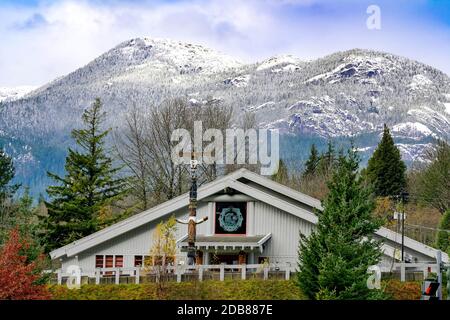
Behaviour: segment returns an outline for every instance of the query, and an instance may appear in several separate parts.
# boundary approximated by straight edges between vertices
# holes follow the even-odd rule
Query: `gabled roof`
[[[435,258],[438,250],[418,241],[405,236],[404,239],[404,243],[405,247],[406,247],[423,254],[427,256]],[[401,244],[401,234],[395,232],[391,230],[384,227],[380,227],[375,233],[376,235],[394,242],[399,245]],[[442,261],[446,263],[450,262],[449,261],[449,257],[447,253],[442,252]]]
[[[309,211],[294,205],[267,192],[252,187],[237,180],[244,178],[263,185],[268,188],[302,203],[308,202],[306,204],[316,207],[321,204],[319,201],[284,186],[271,180],[252,173],[245,169],[241,169],[217,179],[200,187],[197,195],[199,201],[218,192],[223,190],[228,187],[248,195],[256,199],[279,208],[296,216],[312,223],[317,223],[317,216]],[[161,218],[173,212],[188,206],[189,202],[189,194],[186,193],[175,198],[115,224],[83,238],[50,252],[51,259],[56,259],[65,256],[73,256],[79,253],[143,225]]]
[[[307,221],[313,224],[317,224],[318,218],[312,211],[304,209],[305,206],[321,211],[323,208],[320,201],[276,182],[245,169],[241,169],[203,185],[198,190],[197,197],[199,201],[205,198],[215,194],[227,188],[231,188],[265,203],[276,207],[297,217]],[[161,218],[183,208],[188,206],[189,202],[189,194],[186,193],[108,227],[74,242],[50,252],[51,259],[56,259],[65,256],[70,257],[141,226]],[[405,237],[405,246],[423,254],[435,258],[437,250],[415,240]],[[401,237],[398,233],[382,227],[375,233],[379,236],[395,242],[398,242]],[[256,188],[244,182],[249,181],[265,188]],[[448,256],[443,252],[442,257],[444,262],[448,262]],[[294,205],[296,201],[303,206]],[[286,197],[293,201],[288,201],[282,197]],[[277,197],[276,193],[282,195]]]

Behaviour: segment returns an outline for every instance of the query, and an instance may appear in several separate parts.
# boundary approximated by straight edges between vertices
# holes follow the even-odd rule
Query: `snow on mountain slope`
[[[237,77],[229,79],[224,80],[225,85],[226,84],[230,84],[237,87],[246,87],[251,77],[251,76],[247,74],[245,75],[237,76]]]
[[[447,112],[450,116],[450,103],[444,103],[446,114]]]
[[[410,85],[409,83],[409,87],[411,90],[415,90],[426,89],[434,83],[430,80],[430,79],[423,75],[418,74],[420,75],[414,75]]]
[[[352,135],[373,129],[373,125],[358,118],[358,116],[344,109],[338,107],[335,100],[327,95],[320,97],[312,97],[307,100],[300,100],[286,109],[290,112],[290,116],[284,120],[278,120],[267,125],[268,128],[277,128],[283,133],[310,134],[317,134],[323,137],[335,137],[344,135]]]
[[[16,87],[0,87],[0,102],[5,101],[9,101],[19,99],[23,97],[37,88],[36,86],[18,86]]]
[[[415,139],[420,139],[431,136],[435,138],[438,136],[432,132],[427,126],[419,122],[406,122],[404,123],[400,123],[393,126],[391,131],[395,137],[403,137]]]
[[[407,113],[408,115],[425,123],[430,127],[432,127],[434,132],[439,136],[447,138],[450,134],[450,116],[433,109],[428,106],[422,106],[419,108],[410,109]]]
[[[429,143],[425,144],[411,144],[397,143],[396,145],[399,149],[403,160],[409,162],[427,162],[429,161],[426,156],[427,151],[433,148],[433,144]]]
[[[420,159],[424,147],[435,137],[443,139],[450,139],[450,78],[442,72],[419,62],[381,52],[357,49],[336,53],[316,60],[304,61],[289,55],[273,57],[258,63],[244,64],[235,59],[198,45],[162,39],[137,38],[124,42],[82,67],[35,90],[19,99],[9,99],[4,101],[0,110],[1,139],[7,139],[18,155],[31,153],[36,159],[23,177],[32,181],[38,176],[44,176],[50,165],[62,169],[71,129],[81,126],[80,118],[83,111],[97,97],[101,98],[108,116],[105,124],[120,133],[124,126],[128,110],[134,106],[146,110],[171,97],[185,98],[189,104],[201,106],[208,102],[234,106],[236,124],[242,117],[242,112],[253,112],[258,125],[265,128],[278,128],[283,133],[301,138],[307,135],[323,139],[353,136],[365,136],[358,148],[372,152],[385,122],[391,128],[398,143],[402,143],[402,154],[405,159]],[[18,144],[31,147],[22,152]],[[23,163],[19,173],[27,164]],[[55,154],[60,154],[56,161]]]
[[[272,72],[276,72],[297,71],[301,69],[302,60],[291,55],[278,55],[265,60],[257,65],[256,71],[270,70]]]
[[[326,81],[330,83],[334,83],[344,81],[349,78],[354,79],[358,79],[361,83],[372,84],[376,84],[374,77],[378,75],[386,74],[400,67],[397,63],[385,57],[379,56],[374,57],[369,55],[361,54],[352,54],[342,59],[342,64],[340,64],[332,70],[315,76],[307,80],[306,83],[316,83],[320,81]]]
[[[165,71],[169,70],[176,73],[189,73],[194,72],[210,74],[208,73],[215,73],[242,66],[242,63],[235,59],[205,47],[198,45],[165,39],[154,39],[145,38],[141,39],[134,39],[119,45],[116,49],[109,52],[109,56],[113,56],[117,55],[134,62],[132,68],[153,68]]]

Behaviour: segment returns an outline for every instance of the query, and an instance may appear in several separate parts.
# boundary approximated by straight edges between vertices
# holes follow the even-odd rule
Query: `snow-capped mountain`
[[[385,122],[391,129],[406,161],[423,160],[423,153],[435,138],[450,139],[450,78],[442,72],[421,63],[386,53],[357,49],[337,53],[312,61],[304,61],[291,55],[279,55],[253,64],[244,64],[238,60],[202,46],[170,40],[138,38],[120,44],[83,67],[65,76],[55,80],[19,98],[4,100],[0,108],[0,139],[17,159],[29,159],[21,162],[18,172],[26,182],[45,185],[45,179],[37,182],[38,176],[45,176],[45,170],[61,171],[71,129],[79,126],[81,113],[97,97],[101,98],[108,114],[108,125],[120,131],[124,124],[124,118],[130,107],[151,108],[169,97],[183,97],[191,104],[203,104],[213,99],[234,107],[236,120],[244,112],[254,112],[260,127],[277,128],[290,139],[321,141],[351,136],[356,140],[358,148],[367,156],[374,150]],[[302,159],[308,152],[307,148],[298,149],[290,142],[281,153]]]
[[[27,94],[31,92],[37,88],[36,86],[19,86],[17,87],[0,87],[0,102],[16,100],[22,98]]]

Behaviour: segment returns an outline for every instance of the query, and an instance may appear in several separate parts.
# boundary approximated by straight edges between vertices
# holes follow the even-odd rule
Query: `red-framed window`
[[[105,268],[110,268],[114,267],[114,256],[112,255],[106,255],[105,258]]]
[[[123,256],[121,255],[116,255],[115,258],[115,267],[120,268],[124,267],[123,266]]]
[[[97,268],[103,268],[104,264],[104,256],[102,255],[96,255],[95,266]]]
[[[115,267],[120,268],[124,267],[124,260],[123,255],[115,255],[117,256],[109,255],[96,255],[95,258],[95,267],[98,268],[111,268]]]

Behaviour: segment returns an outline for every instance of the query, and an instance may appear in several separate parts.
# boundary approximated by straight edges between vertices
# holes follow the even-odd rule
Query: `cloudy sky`
[[[304,59],[316,58],[336,51],[354,48],[368,48],[394,53],[421,61],[438,68],[450,75],[450,1],[442,0],[270,0],[192,0],[164,0],[156,1],[134,0],[123,1],[89,0],[80,1],[70,0],[0,0],[0,86],[41,85],[84,65],[99,55],[127,39],[143,36],[174,39],[202,44],[249,62],[263,59],[273,55],[289,53]],[[376,5],[381,9],[381,29],[369,29],[366,22],[374,11],[367,12],[370,5]]]

